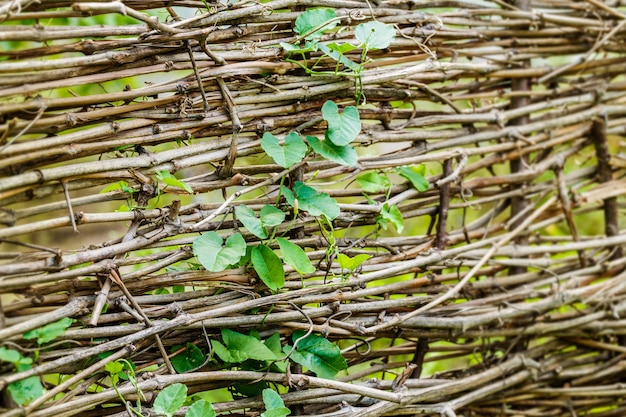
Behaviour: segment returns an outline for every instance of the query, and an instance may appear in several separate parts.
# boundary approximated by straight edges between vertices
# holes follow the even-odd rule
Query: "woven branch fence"
[[[0,389],[5,390],[0,416],[136,416],[139,400],[143,415],[155,415],[154,398],[174,382],[187,385],[189,395],[208,392],[217,415],[256,416],[266,408],[261,398],[238,395],[234,386],[265,382],[278,391],[292,415],[365,416],[624,416],[626,353],[625,152],[626,118],[626,7],[618,0],[367,1],[341,0],[67,2],[62,0],[10,0],[0,4],[0,345],[33,360],[19,371],[9,362],[0,362]],[[275,232],[304,249],[316,271],[302,275],[285,263],[285,286],[273,292],[246,265],[212,273],[198,266],[191,246],[199,235],[214,230],[225,238],[239,231],[250,247],[262,243],[232,214],[239,204],[257,210],[276,201],[288,218]],[[277,332],[284,347],[296,330],[320,335],[338,346],[349,367],[332,380],[293,365],[288,373],[226,365],[216,358],[209,341],[220,340],[224,328],[266,339]],[[267,131],[281,138],[290,132],[323,137],[326,126],[320,108],[330,99],[341,108],[357,105],[363,127],[352,144],[360,156],[354,166],[340,165],[312,153],[288,170],[278,165],[261,149],[260,139]],[[307,8],[333,8],[339,25],[324,34],[319,43],[350,42],[356,46],[354,26],[371,20],[394,26],[395,38],[385,50],[347,50],[345,57],[365,64],[356,78],[320,52],[288,55],[279,43],[295,43],[294,22]],[[303,210],[297,213],[277,197],[280,183],[292,186],[299,180],[337,200],[341,212],[330,225]],[[6,394],[9,386],[34,377],[41,380],[45,393],[20,407]],[[40,346],[23,334],[69,316],[75,322],[59,336]],[[208,360],[185,372],[172,372],[171,360],[191,347],[199,348]],[[133,362],[138,380],[113,382],[105,365],[123,358]],[[356,179],[371,172],[389,177],[392,185],[365,196]],[[429,188],[420,192],[394,168],[423,165]],[[363,264],[347,272],[338,262],[335,254],[371,256]],[[381,210],[398,207],[404,225],[381,227]],[[165,172],[175,175],[190,191],[158,179]],[[185,415],[188,403],[174,414]]]

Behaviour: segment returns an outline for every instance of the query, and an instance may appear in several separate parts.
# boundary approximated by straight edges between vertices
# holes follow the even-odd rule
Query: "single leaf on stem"
[[[328,124],[328,128],[326,132],[326,138],[336,145],[341,146],[347,145],[355,139],[361,130],[361,125],[359,113],[356,107],[352,106],[345,107],[343,112],[339,112],[339,107],[332,101],[330,100],[325,102],[322,108],[322,115]]]
[[[161,414],[167,417],[172,417],[177,410],[182,406],[187,396],[187,386],[180,383],[175,383],[163,389],[158,395],[154,403],[154,410],[157,414]]]
[[[283,287],[285,279],[283,265],[279,257],[266,245],[258,245],[253,248],[251,252],[251,258],[252,264],[259,277],[272,291],[276,291]]]
[[[277,241],[281,250],[285,263],[291,266],[301,275],[309,273],[315,272],[316,268],[312,265],[310,260],[305,251],[299,246],[283,238],[276,238]]]
[[[306,139],[313,151],[323,157],[339,164],[349,166],[355,166],[357,162],[358,156],[354,148],[350,145],[339,146],[328,140],[320,140],[316,137],[312,136],[306,136]]]

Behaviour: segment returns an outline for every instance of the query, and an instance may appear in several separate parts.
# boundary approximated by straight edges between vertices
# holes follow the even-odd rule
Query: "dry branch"
[[[0,402],[0,417],[129,415],[125,402],[137,400],[139,388],[146,395],[143,410],[152,414],[154,396],[167,385],[181,381],[195,394],[262,380],[286,386],[282,398],[295,414],[341,416],[423,415],[438,416],[624,416],[623,396],[626,320],[625,128],[626,16],[615,1],[518,0],[432,1],[273,0],[268,2],[140,1],[88,2],[10,0],[0,7],[0,346],[27,354],[39,349],[33,368],[16,371],[0,361],[0,389],[29,377],[56,374],[63,377],[46,379],[46,395],[22,408]],[[214,273],[197,267],[191,245],[200,232],[217,231],[223,238],[239,231],[250,246],[263,243],[232,214],[242,204],[258,211],[264,204],[276,204],[279,186],[303,180],[337,200],[342,213],[331,223],[337,238],[331,243],[317,218],[277,203],[290,217],[275,230],[304,249],[316,270],[303,276],[286,264],[285,286],[274,294],[245,266]],[[277,332],[285,345],[295,330],[314,331],[339,344],[350,368],[333,381],[295,370],[290,374],[226,369],[214,360],[186,373],[171,375],[171,359],[192,344],[208,352],[225,327],[266,337]],[[301,39],[292,28],[306,7],[334,7],[341,30],[325,33],[320,42],[356,42],[354,28],[359,22],[376,21],[393,25],[397,36],[387,49],[369,51],[358,81],[337,71],[336,62],[318,52],[289,56],[280,45]],[[344,166],[312,154],[287,170],[274,163],[261,148],[260,139],[267,131],[281,138],[290,132],[321,137],[326,127],[320,108],[327,99],[342,107],[358,104],[363,128],[353,143],[359,154],[356,166]],[[77,322],[49,346],[41,349],[21,335],[66,316]],[[137,383],[112,386],[104,365],[122,357],[133,361],[140,376]],[[219,415],[259,415],[265,406],[259,397],[213,403]],[[382,230],[377,226],[385,204],[398,206],[409,234]],[[393,168],[425,164],[429,189],[420,192]],[[355,178],[373,172],[389,174],[391,187],[364,195]],[[370,259],[348,274],[334,255],[370,255]],[[191,191],[158,182],[163,171],[177,176]],[[361,48],[344,54],[360,63]],[[317,74],[306,73],[315,61]]]

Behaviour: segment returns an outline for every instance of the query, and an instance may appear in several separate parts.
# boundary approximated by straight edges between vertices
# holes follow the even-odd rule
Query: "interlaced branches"
[[[86,2],[12,0],[0,6],[0,387],[8,393],[0,404],[0,417],[165,414],[155,396],[166,387],[184,383],[192,403],[200,392],[217,414],[258,415],[265,410],[300,415],[558,415],[623,416],[625,231],[624,85],[624,14],[610,2],[506,1],[411,2],[334,0]],[[281,392],[280,401],[259,397],[265,387]],[[172,412],[194,415],[187,405]]]

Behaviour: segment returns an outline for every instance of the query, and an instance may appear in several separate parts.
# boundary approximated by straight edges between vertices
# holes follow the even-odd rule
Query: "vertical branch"
[[[602,118],[598,118],[592,123],[591,137],[595,147],[598,167],[597,170],[597,175],[599,183],[604,183],[609,182],[613,179],[612,170],[610,164],[610,154],[608,146],[606,130],[606,121]],[[603,206],[605,222],[605,233],[607,237],[615,236],[619,234],[618,211],[617,197],[611,197],[604,200],[604,206]],[[614,252],[611,259],[617,259],[622,257],[622,249],[619,245],[613,248]]]
[[[561,166],[556,169],[559,196],[566,221],[568,227],[573,239],[573,241],[578,242],[580,241],[579,235],[575,224],[571,209],[571,203],[568,194]],[[578,255],[580,262],[581,268],[587,267],[587,263],[584,255],[584,251],[578,251]]]
[[[438,213],[436,248],[440,250],[445,249],[447,241],[447,221],[450,202],[450,182],[444,182],[440,187],[440,195]],[[452,159],[448,159],[444,161],[442,178],[446,178],[452,174]]]
[[[520,213],[525,211],[529,205],[529,201],[523,196],[511,197],[511,217],[513,218]],[[511,80],[511,91],[516,92],[526,92],[531,90],[531,80],[528,78],[516,78]],[[516,109],[523,108],[530,104],[530,99],[528,95],[516,95],[511,98],[509,109]],[[512,174],[522,172],[528,164],[528,160],[526,156],[519,156],[521,157],[510,161],[510,170]],[[525,11],[532,11],[531,0],[512,0],[513,5],[519,9]],[[525,115],[511,120],[509,124],[513,126],[522,126],[529,123],[529,116]],[[526,272],[526,267],[520,266],[510,266],[509,271],[510,275],[520,274]],[[515,238],[515,244],[524,245],[528,243],[528,238],[524,235],[520,235]],[[524,219],[520,218],[510,226],[515,229]],[[521,62],[523,68],[528,68],[530,65],[529,59]]]
[[[232,170],[237,155],[238,135],[242,128],[242,125],[238,116],[236,105],[228,87],[221,77],[217,76],[216,80],[221,91],[229,113],[231,117],[232,127],[232,136],[228,154],[224,165],[220,173],[220,177],[224,178],[232,176]]]

